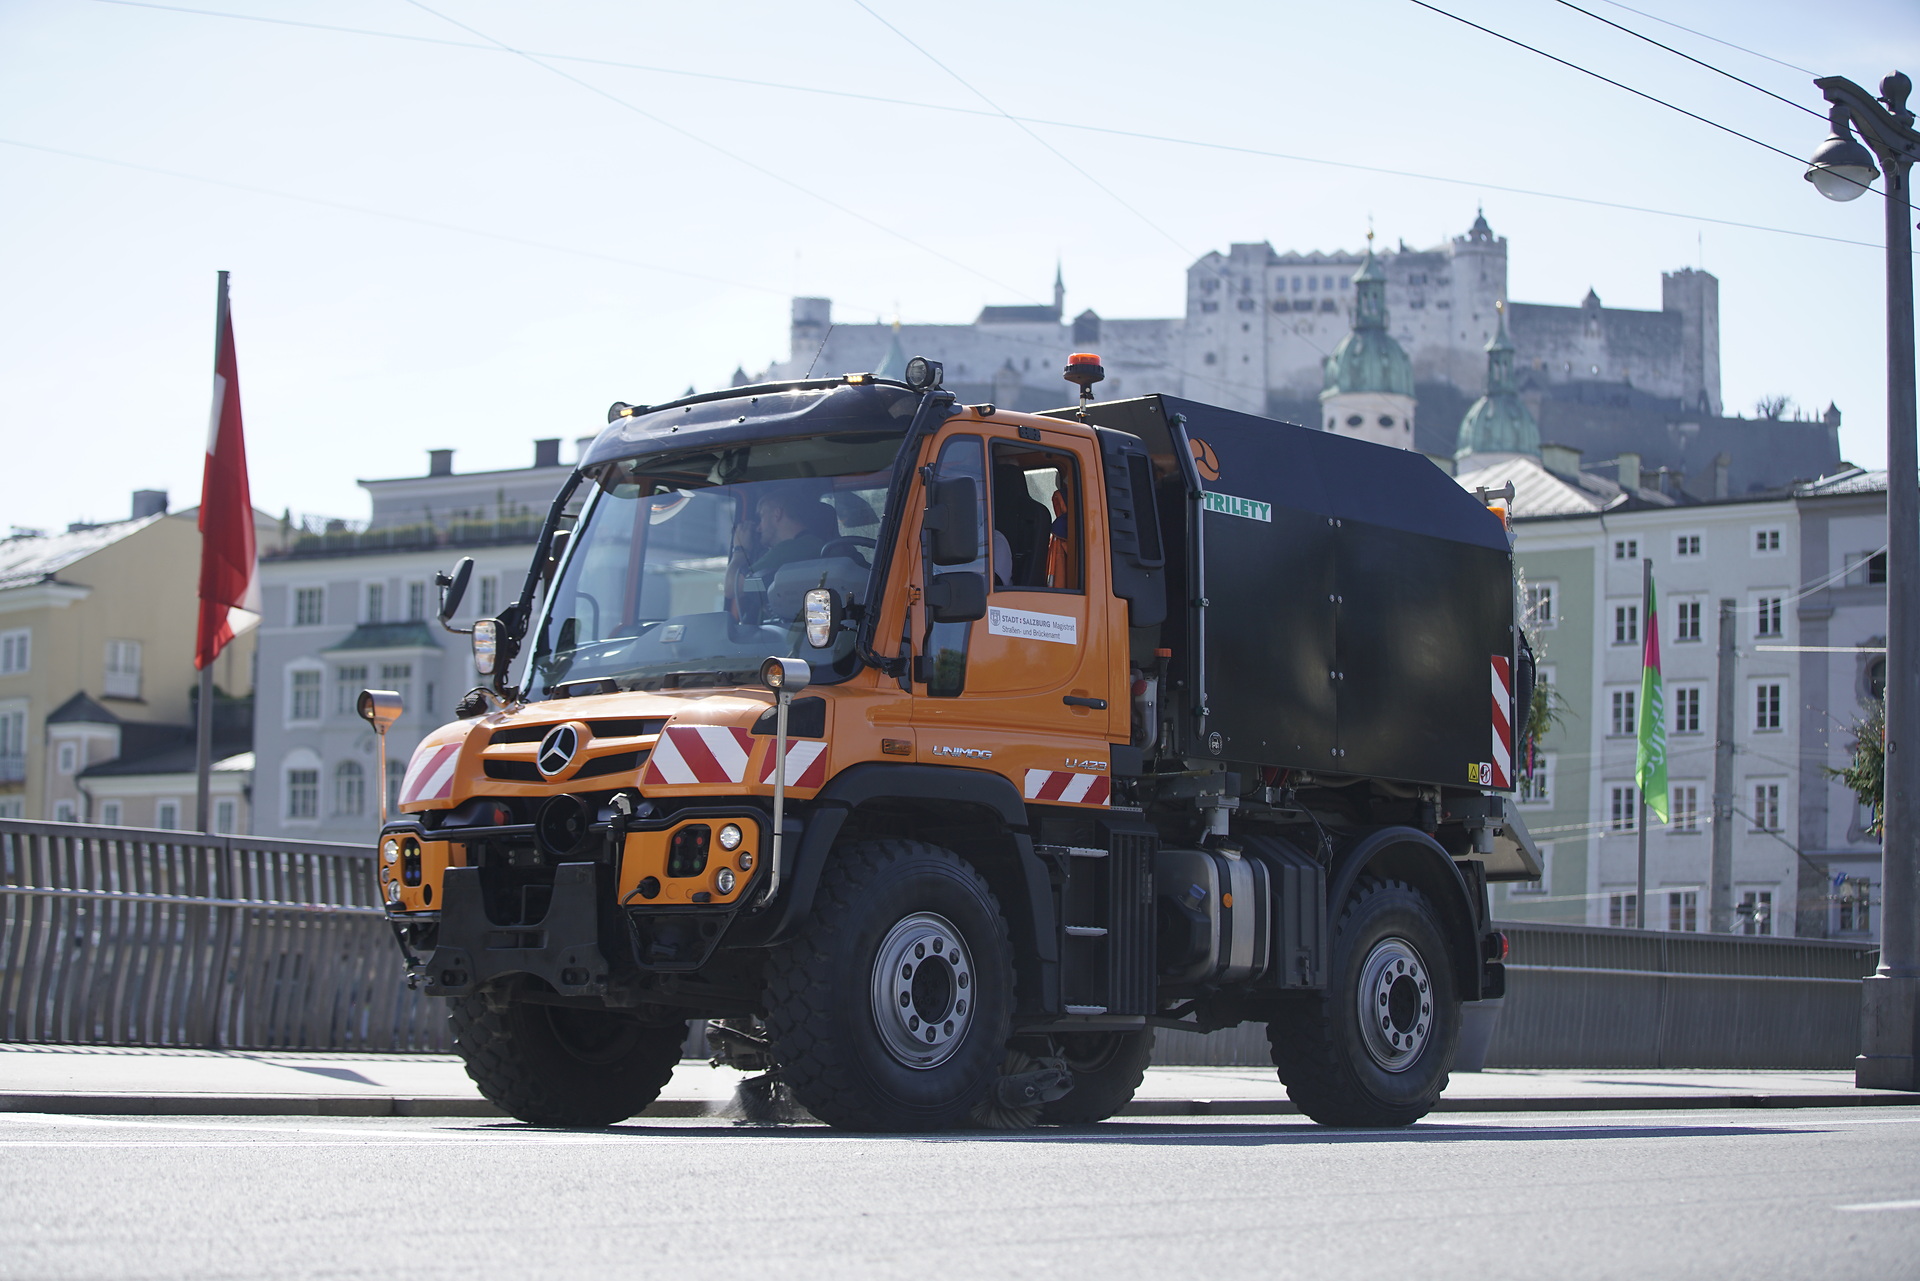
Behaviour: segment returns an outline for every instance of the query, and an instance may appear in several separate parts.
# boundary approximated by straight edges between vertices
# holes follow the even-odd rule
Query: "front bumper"
[[[425,963],[426,992],[439,996],[463,996],[498,978],[522,973],[543,981],[560,995],[595,996],[606,992],[610,966],[599,942],[599,879],[595,863],[567,863],[557,866],[546,914],[536,925],[495,926],[487,916],[478,867],[449,867],[444,875],[437,945]]]

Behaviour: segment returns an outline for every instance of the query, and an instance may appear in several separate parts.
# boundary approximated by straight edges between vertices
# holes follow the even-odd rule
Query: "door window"
[[[997,441],[993,451],[992,503],[993,507],[993,591],[1084,591],[1084,549],[1077,469],[1070,453]]]
[[[932,622],[930,612],[926,640],[922,648],[923,674],[930,697],[957,697],[964,691],[971,622]],[[955,436],[942,445],[934,470],[934,483],[965,477],[974,479],[976,492],[984,498],[986,487],[984,442],[978,436]],[[976,512],[975,546],[983,553],[966,564],[928,566],[931,574],[985,574],[986,512],[983,502]]]

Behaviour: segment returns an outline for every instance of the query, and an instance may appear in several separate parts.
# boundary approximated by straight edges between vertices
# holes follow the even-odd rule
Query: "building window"
[[[1780,638],[1783,634],[1783,602],[1780,596],[1763,596],[1755,598],[1755,638]]]
[[[1613,644],[1618,645],[1628,645],[1638,643],[1638,631],[1637,605],[1621,605],[1614,608],[1614,631]]]
[[[1672,691],[1673,703],[1673,733],[1678,734],[1696,734],[1700,732],[1700,715],[1701,689],[1697,687],[1677,687]]]
[[[1754,551],[1756,555],[1775,554],[1781,550],[1781,530],[1777,528],[1765,528],[1754,530]]]
[[[1698,890],[1669,891],[1667,930],[1677,932],[1697,932],[1699,927],[1698,920]]]
[[[385,606],[385,585],[381,583],[368,583],[365,589],[365,623],[376,624],[384,622]]]
[[[1697,833],[1699,829],[1698,819],[1699,809],[1699,787],[1693,784],[1682,784],[1671,787],[1670,794],[1671,829],[1676,832]]]
[[[1676,536],[1675,554],[1677,558],[1693,558],[1701,555],[1702,539],[1700,534],[1681,534]]]
[[[316,669],[296,669],[290,673],[290,689],[289,720],[294,722],[319,720],[321,712],[321,694],[322,672]]]
[[[1754,730],[1759,731],[1775,731],[1781,729],[1781,685],[1777,683],[1762,683],[1755,686],[1755,703]]]
[[[1679,642],[1697,642],[1701,640],[1701,623],[1702,603],[1697,600],[1676,602],[1676,625],[1675,640]]]
[[[1634,560],[1639,558],[1637,538],[1614,539],[1613,548],[1613,559],[1621,561],[1627,561]]]
[[[340,762],[334,773],[333,813],[338,816],[355,817],[364,814],[366,797],[364,771],[358,762],[349,760]]]
[[[155,813],[155,827],[162,830],[178,830],[180,826],[180,801],[172,799],[164,799],[156,802]]]
[[[286,817],[291,820],[313,819],[317,817],[318,806],[319,770],[310,768],[289,769],[286,774]]]
[[[1552,630],[1557,624],[1556,598],[1557,594],[1557,584],[1548,582],[1527,585],[1525,605],[1527,623],[1537,630]]]
[[[16,629],[0,633],[0,675],[23,673],[29,670],[31,653],[31,629]]]
[[[1611,691],[1611,706],[1610,735],[1615,736],[1630,736],[1637,733],[1637,690],[1625,689]]]
[[[1639,927],[1638,914],[1638,897],[1635,892],[1609,894],[1608,899],[1608,926],[1615,928],[1635,928]]]
[[[57,770],[62,775],[71,775],[77,772],[79,765],[79,755],[78,744],[70,741],[59,743],[57,750]]]
[[[411,697],[411,664],[383,664],[381,668],[382,676],[382,687],[399,694],[403,708]]]
[[[1637,831],[1638,792],[1634,785],[1615,785],[1610,788],[1610,808],[1609,831]]]
[[[1871,929],[1871,879],[1863,876],[1845,876],[1836,891],[1837,917],[1837,930],[1844,932],[1865,932]]]
[[[142,658],[142,642],[135,640],[111,640],[107,642],[103,690],[105,696],[132,699],[140,698]]]
[[[1519,800],[1521,804],[1546,805],[1552,803],[1552,779],[1554,758],[1551,754],[1537,753],[1533,757],[1531,773],[1522,772],[1519,785]]]
[[[1736,914],[1741,920],[1741,933],[1748,935],[1772,935],[1772,912],[1773,894],[1771,890],[1749,890],[1742,893],[1741,901],[1736,908]]]
[[[1845,561],[1847,585],[1884,585],[1887,580],[1887,552],[1882,551],[1871,553],[1850,553],[1846,555]]]
[[[386,767],[386,783],[387,805],[389,811],[397,811],[400,803],[400,791],[406,766],[402,760],[389,758]]]
[[[294,617],[293,621],[295,626],[316,626],[324,623],[325,588],[297,588],[294,593]]]
[[[215,810],[214,831],[222,833],[234,833],[237,828],[237,802],[232,799],[220,799],[215,802]]]
[[[107,800],[102,803],[101,810],[101,821],[103,825],[116,826],[121,824],[123,812],[122,803],[118,800]]]
[[[1755,832],[1776,832],[1781,830],[1780,817],[1780,784],[1776,782],[1755,783],[1753,794],[1753,819]]]
[[[53,815],[54,821],[71,823],[77,821],[77,814],[75,803],[69,799],[62,799],[55,802]]]
[[[479,578],[478,615],[484,618],[494,617],[498,608],[499,578],[492,574]]]
[[[336,668],[336,714],[357,716],[357,701],[359,693],[367,687],[367,667],[363,665],[347,665]]]
[[[0,711],[0,782],[19,782],[25,779],[26,751],[26,710]]]
[[[426,584],[422,582],[410,582],[407,586],[407,621],[423,621],[426,616]]]

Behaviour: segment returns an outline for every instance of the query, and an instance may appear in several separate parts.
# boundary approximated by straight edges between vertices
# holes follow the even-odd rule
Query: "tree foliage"
[[[1868,703],[1865,715],[1857,718],[1851,728],[1852,742],[1852,761],[1842,769],[1826,768],[1826,773],[1841,780],[1862,802],[1872,807],[1873,820],[1868,832],[1879,835],[1884,817],[1884,782],[1885,708],[1884,699],[1873,699]]]

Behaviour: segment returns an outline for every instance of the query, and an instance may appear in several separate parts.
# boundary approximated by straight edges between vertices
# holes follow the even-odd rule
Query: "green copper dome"
[[[1514,349],[1507,336],[1502,312],[1495,337],[1488,343],[1488,393],[1475,401],[1463,418],[1457,440],[1456,459],[1474,453],[1510,453],[1540,456],[1540,441],[1538,427],[1532,415],[1517,394],[1513,373]]]
[[[1387,332],[1386,276],[1370,249],[1363,264],[1353,278],[1356,291],[1355,325],[1326,360],[1323,399],[1344,392],[1377,392],[1414,396],[1414,387],[1410,361],[1403,349]]]

